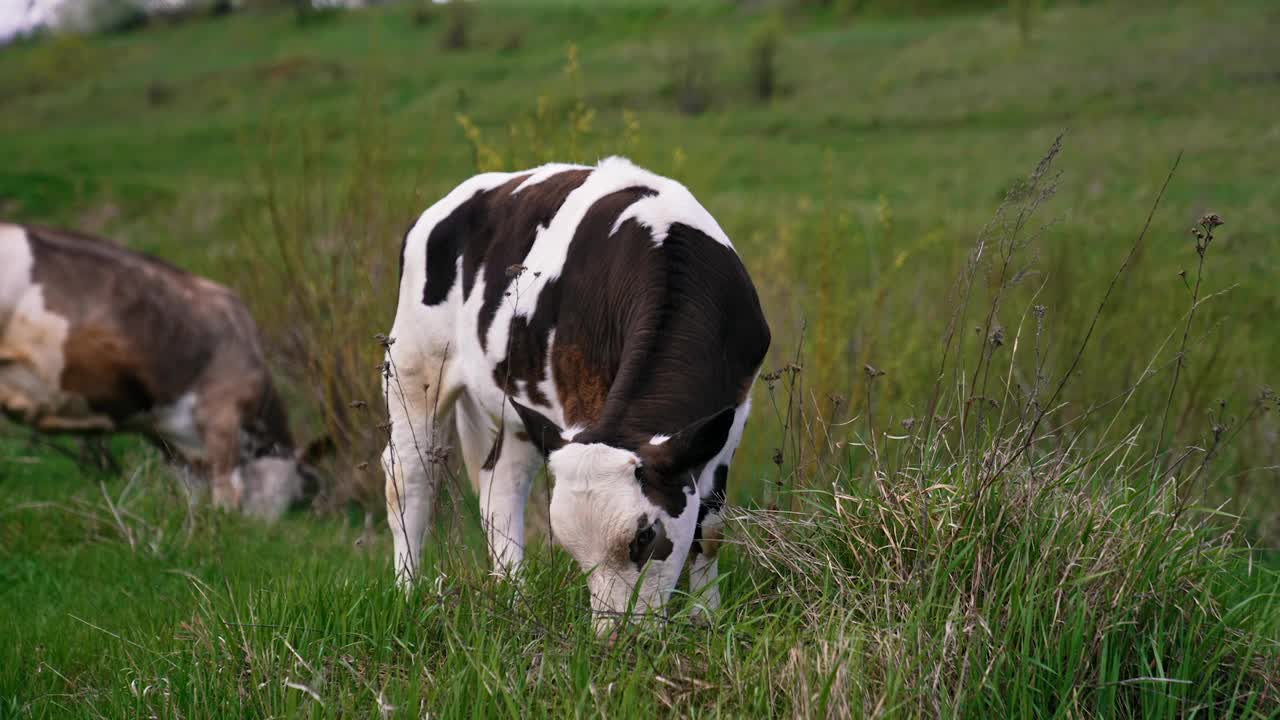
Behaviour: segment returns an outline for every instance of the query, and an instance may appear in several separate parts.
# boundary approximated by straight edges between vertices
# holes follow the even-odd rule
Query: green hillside
[[[126,472],[102,477],[14,426],[0,427],[0,717],[586,716],[1273,717],[1280,713],[1280,575],[1273,571],[1280,534],[1280,420],[1268,383],[1280,383],[1280,5],[1270,2],[1039,2],[1022,26],[1012,4],[948,3],[769,3],[536,0],[299,13],[281,6],[156,23],[130,32],[41,38],[0,49],[0,218],[89,229],[237,288],[257,314],[302,435],[337,429],[344,446],[321,505],[272,527],[188,507],[151,452],[124,438],[113,444]],[[735,505],[760,509],[736,522],[726,560],[725,610],[710,628],[684,615],[606,647],[592,640],[585,586],[563,553],[536,551],[524,585],[502,585],[486,575],[475,504],[457,479],[427,566],[442,576],[405,598],[392,585],[377,460],[380,418],[350,410],[352,400],[379,406],[377,334],[391,327],[401,233],[436,198],[476,171],[619,155],[685,182],[729,233],[759,288],[775,339],[730,488]],[[1202,258],[1189,231],[1208,212],[1226,220]]]

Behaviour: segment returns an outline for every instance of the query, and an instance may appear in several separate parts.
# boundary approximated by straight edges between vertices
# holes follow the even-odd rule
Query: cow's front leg
[[[243,479],[238,470],[240,450],[240,416],[232,402],[217,401],[202,408],[202,432],[205,457],[204,467],[209,479],[212,504],[217,508],[225,510],[239,510],[244,492]]]
[[[489,418],[472,399],[467,398],[459,405],[458,428],[468,472],[478,497],[490,556],[494,572],[504,576],[515,574],[523,560],[525,540],[525,513],[533,478],[542,458],[535,447],[526,440],[519,420],[512,412],[505,420],[500,443],[493,442],[498,432]]]
[[[244,479],[239,470],[241,462],[241,430],[246,408],[251,407],[258,388],[256,379],[244,371],[238,363],[223,363],[216,357],[205,370],[205,379],[194,387],[195,405],[189,411],[199,433],[203,454],[199,467],[207,475],[210,485],[212,503],[217,508],[227,510],[239,510],[244,496]],[[182,436],[166,436],[162,429],[160,439],[174,445],[173,450],[181,455],[187,452]],[[185,424],[186,416],[180,414],[178,425]]]

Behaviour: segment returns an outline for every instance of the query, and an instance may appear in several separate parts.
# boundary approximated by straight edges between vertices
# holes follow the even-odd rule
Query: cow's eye
[[[670,555],[671,544],[666,536],[661,520],[656,520],[646,526],[638,529],[630,545],[630,557],[638,569],[652,558],[664,559]],[[642,524],[648,521],[648,516],[640,518],[639,523]]]
[[[644,465],[636,465],[634,469],[634,476],[637,481],[643,483],[644,481]]]

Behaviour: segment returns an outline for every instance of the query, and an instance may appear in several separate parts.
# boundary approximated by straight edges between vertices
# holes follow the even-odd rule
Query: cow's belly
[[[186,394],[173,403],[159,406],[121,418],[115,417],[94,407],[90,400],[80,393],[67,391],[49,382],[47,376],[25,360],[0,358],[0,410],[11,419],[43,432],[56,433],[82,433],[136,431],[161,440],[187,461],[198,461],[204,457],[203,439],[199,429],[197,399],[193,393]]]

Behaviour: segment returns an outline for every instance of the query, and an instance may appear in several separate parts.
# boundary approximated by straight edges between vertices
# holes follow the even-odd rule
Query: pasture
[[[886,3],[754,3],[543,0],[442,7],[408,4],[302,14],[277,6],[108,34],[34,39],[0,50],[0,217],[93,230],[240,290],[258,319],[300,436],[330,430],[344,445],[315,508],[270,525],[190,506],[153,451],[126,437],[111,442],[121,473],[78,464],[73,441],[37,441],[15,424],[0,424],[0,717],[326,717],[631,716],[1272,717],[1280,713],[1280,412],[1270,387],[1280,366],[1276,256],[1280,251],[1280,9],[1267,2],[1041,3],[1022,27],[1010,3],[921,3],[910,13]],[[377,455],[385,439],[378,369],[394,310],[400,238],[418,212],[470,174],[558,160],[589,162],[616,153],[686,183],[732,238],[758,288],[775,337],[730,485],[730,546],[724,554],[723,610],[709,625],[693,620],[679,599],[668,625],[633,629],[611,646],[594,640],[583,580],[536,526],[525,581],[511,586],[489,576],[474,498],[457,473],[444,491],[423,581],[407,599],[394,588]],[[1187,231],[1212,212],[1224,220],[1207,243]]]

